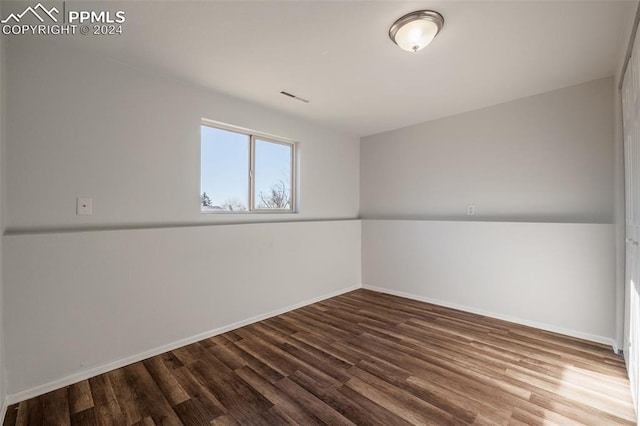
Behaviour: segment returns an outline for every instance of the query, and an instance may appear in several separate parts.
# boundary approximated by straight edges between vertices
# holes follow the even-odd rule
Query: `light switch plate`
[[[92,198],[88,197],[78,197],[77,200],[77,215],[92,215],[93,211],[92,210]]]
[[[467,215],[475,215],[475,205],[473,204],[468,204],[467,207]]]

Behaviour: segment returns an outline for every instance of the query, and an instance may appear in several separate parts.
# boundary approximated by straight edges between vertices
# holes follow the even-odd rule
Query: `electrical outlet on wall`
[[[475,210],[476,208],[474,204],[468,204],[467,207],[467,215],[471,215],[469,216],[475,215]]]
[[[77,205],[76,207],[77,211],[77,215],[92,215],[92,198],[88,197],[78,197],[77,200]]]

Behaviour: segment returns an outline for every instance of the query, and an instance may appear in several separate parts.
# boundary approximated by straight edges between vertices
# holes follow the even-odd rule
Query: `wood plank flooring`
[[[151,358],[9,407],[4,425],[277,425],[398,425],[419,424],[588,425],[636,424],[624,363],[609,347],[459,311],[364,290],[358,290]]]

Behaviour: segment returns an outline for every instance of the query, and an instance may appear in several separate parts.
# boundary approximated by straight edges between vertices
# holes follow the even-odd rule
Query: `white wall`
[[[148,72],[73,50],[62,42],[14,37],[8,41],[8,81],[7,208],[7,227],[9,232],[23,230],[105,226],[186,224],[250,220],[352,218],[358,216],[359,142],[357,138],[338,134],[309,122]],[[200,215],[200,121],[203,117],[300,141],[300,213],[294,216],[266,215],[247,217],[235,215]],[[89,196],[94,198],[94,216],[75,216],[76,196]],[[279,96],[280,88],[274,88],[274,96]]]
[[[294,306],[342,292],[360,284],[360,224],[357,218],[359,202],[359,140],[281,113],[69,48],[62,42],[15,37],[7,43],[7,51],[6,232],[3,238],[5,333],[9,400],[20,400],[219,331]],[[200,182],[200,121],[203,117],[300,141],[300,214],[291,215],[201,215],[199,210]],[[75,197],[94,197],[94,216],[75,216]],[[278,221],[290,223],[230,224],[247,222]]]
[[[612,224],[513,223],[497,222],[363,220],[362,239],[363,285],[380,290],[509,320],[613,345],[615,322],[614,244]]]
[[[122,364],[122,359],[129,362],[182,345],[193,336],[203,337],[254,317],[276,312],[306,302],[352,289],[360,284],[360,220],[347,221],[296,222],[271,224],[248,224],[175,228],[10,235],[4,237],[7,365],[9,373],[9,391],[14,401],[47,391]]]
[[[616,329],[617,303],[614,214],[614,148],[613,78],[607,78],[409,127],[363,138],[361,142],[361,215],[363,219],[363,285],[378,289],[490,315],[611,344],[617,348],[621,343]],[[466,215],[466,204],[475,204],[477,213],[472,218]]]
[[[576,86],[518,100],[479,110],[363,138],[361,142],[361,214],[363,218],[466,219],[466,204],[476,204],[476,220],[589,222],[613,223],[613,104],[612,80],[608,78]]]

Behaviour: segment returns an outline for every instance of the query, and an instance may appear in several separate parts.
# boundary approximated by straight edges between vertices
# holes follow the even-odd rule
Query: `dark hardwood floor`
[[[151,358],[9,407],[4,425],[208,425],[275,425],[286,424],[307,425],[326,424],[330,425],[483,424],[588,424],[593,425],[636,424],[624,363],[609,347],[485,317],[364,290],[358,290]]]

